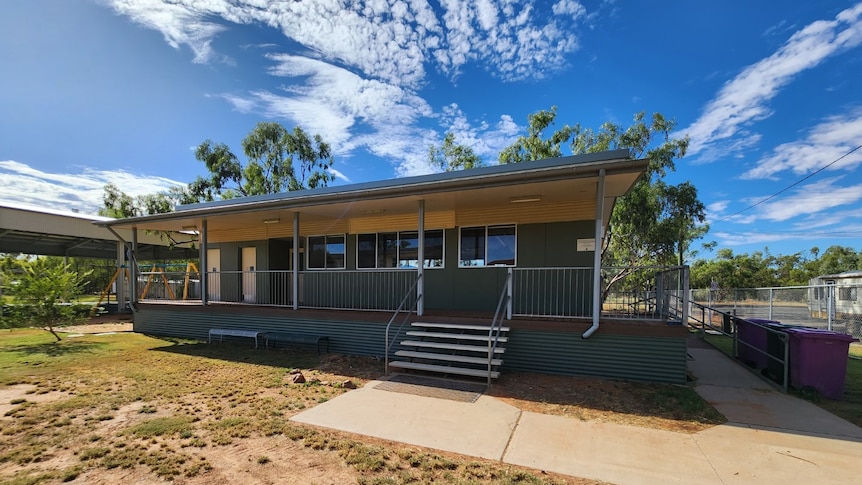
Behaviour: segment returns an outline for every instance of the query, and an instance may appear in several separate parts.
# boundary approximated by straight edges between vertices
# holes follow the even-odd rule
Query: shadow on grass
[[[74,340],[64,340],[56,342],[33,344],[25,344],[9,346],[3,348],[4,352],[16,353],[26,355],[46,355],[49,357],[60,357],[88,353],[95,353],[106,346],[105,343]]]
[[[225,361],[290,369],[315,369],[323,372],[365,379],[373,379],[383,374],[383,365],[379,360],[366,356],[348,356],[340,354],[328,353],[319,355],[313,350],[291,347],[272,349],[258,348],[238,342],[211,343],[150,335],[150,337],[172,344],[151,349],[156,351]]]

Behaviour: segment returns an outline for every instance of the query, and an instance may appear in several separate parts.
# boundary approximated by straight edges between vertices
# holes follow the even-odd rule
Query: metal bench
[[[292,343],[295,344],[315,344],[317,347],[317,353],[320,355],[321,345],[325,344],[326,353],[329,353],[329,337],[325,336],[302,334],[294,334],[278,332],[267,332],[263,334],[265,341],[265,346],[269,348],[269,342],[272,341],[274,346],[279,342],[286,344]]]
[[[213,336],[218,336],[220,342],[223,341],[223,336],[236,337],[245,337],[254,338],[255,342],[255,348],[258,348],[258,337],[263,332],[251,330],[223,329],[214,328],[209,330],[209,343],[212,343]]]

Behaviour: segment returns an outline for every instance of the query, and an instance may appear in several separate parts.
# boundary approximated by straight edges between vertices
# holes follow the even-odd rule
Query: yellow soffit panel
[[[456,224],[461,227],[494,224],[509,223],[524,224],[591,220],[595,220],[595,202],[587,200],[540,204],[528,203],[499,207],[478,208],[457,211]]]
[[[238,241],[250,241],[266,239],[266,227],[256,227],[254,228],[244,228],[217,230],[211,230],[207,232],[207,241],[210,243],[229,242]]]
[[[417,230],[418,226],[418,211],[416,214],[390,215],[370,216],[350,219],[349,230],[351,234],[355,234],[374,233],[386,231],[402,231]],[[455,227],[455,213],[451,211],[443,211],[441,212],[430,212],[425,214],[425,227],[428,229],[443,229]]]

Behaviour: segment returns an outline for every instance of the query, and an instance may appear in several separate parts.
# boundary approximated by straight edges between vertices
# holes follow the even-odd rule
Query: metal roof
[[[573,179],[596,178],[602,169],[610,176],[617,174],[626,174],[625,192],[630,185],[631,175],[644,173],[649,160],[634,160],[627,149],[618,150],[571,156],[514,164],[489,166],[474,169],[314,189],[231,199],[180,206],[175,212],[102,222],[96,224],[111,226],[130,227],[163,221],[191,220],[204,217],[277,209],[286,210],[340,203],[409,197],[414,198],[426,195],[502,187],[521,186]]]
[[[4,203],[0,207],[0,253],[18,253],[42,255],[116,259],[118,238],[106,228],[94,225],[94,222],[103,223],[115,220],[110,218],[39,208],[20,206]],[[138,258],[142,260],[196,257],[198,252],[179,248],[172,250],[168,247],[168,243],[156,235],[140,234],[138,240]],[[130,240],[131,232],[119,230],[120,235]]]

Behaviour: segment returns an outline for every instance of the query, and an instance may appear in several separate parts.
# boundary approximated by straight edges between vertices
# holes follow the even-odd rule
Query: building
[[[648,160],[632,160],[627,149],[414,177],[180,206],[174,213],[102,222],[107,227],[140,231],[198,232],[201,266],[205,269],[196,298],[179,301],[146,299],[134,302],[136,332],[206,339],[209,329],[220,328],[328,336],[333,352],[389,357],[406,346],[401,339],[418,321],[443,325],[505,322],[505,358],[494,363],[502,369],[685,383],[685,329],[661,319],[612,320],[601,316],[601,238],[616,199],[626,193],[647,168]],[[187,274],[166,277],[165,284],[189,278]]]

